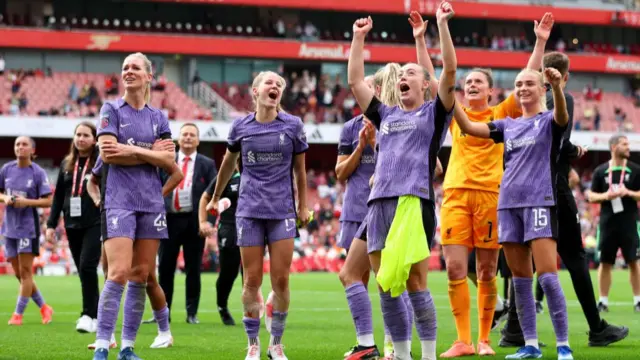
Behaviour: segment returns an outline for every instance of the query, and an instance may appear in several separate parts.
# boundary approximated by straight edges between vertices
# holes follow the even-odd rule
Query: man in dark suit
[[[217,174],[215,161],[208,157],[197,153],[197,148],[199,144],[199,129],[195,124],[186,123],[181,127],[178,141],[179,149],[176,155],[176,162],[183,172],[184,178],[171,195],[165,197],[169,238],[162,241],[159,250],[159,283],[165,293],[169,309],[171,310],[177,261],[181,245],[183,249],[186,277],[186,301],[187,323],[192,324],[199,323],[197,316],[201,291],[201,268],[205,239],[199,235],[199,228],[198,209],[200,198],[210,182],[216,178]],[[163,183],[169,177],[163,173]]]

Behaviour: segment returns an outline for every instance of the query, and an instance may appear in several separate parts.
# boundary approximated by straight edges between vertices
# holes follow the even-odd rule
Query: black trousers
[[[183,249],[186,277],[186,310],[188,316],[193,316],[197,314],[198,310],[201,292],[201,278],[202,258],[204,249],[205,241],[199,234],[199,225],[195,217],[192,213],[176,214],[169,213],[167,216],[167,222],[169,238],[162,240],[159,249],[159,283],[165,293],[168,307],[171,309],[174,289],[174,281],[178,257],[181,245]]]
[[[232,247],[220,247],[219,252],[220,272],[216,283],[217,299],[217,306],[220,308],[228,308],[228,300],[236,279],[239,273],[242,273],[240,250],[236,245]]]
[[[558,196],[557,207],[557,213],[559,236],[557,243],[557,250],[563,262],[571,277],[574,289],[582,308],[584,314],[587,320],[591,331],[600,331],[601,319],[597,307],[593,286],[588,267],[588,260],[583,245],[577,207],[573,195],[570,193]],[[511,297],[507,329],[512,333],[522,332],[517,317],[517,312],[515,304],[515,297]]]
[[[87,315],[93,319],[97,319],[97,313],[99,298],[99,293],[97,269],[100,259],[102,250],[101,233],[101,226],[98,224],[91,227],[82,229],[75,229],[67,228],[66,231],[71,253],[78,271],[79,277],[81,282],[83,309],[81,315]]]

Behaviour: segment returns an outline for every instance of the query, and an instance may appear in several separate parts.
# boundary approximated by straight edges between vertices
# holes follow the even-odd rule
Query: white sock
[[[503,311],[504,309],[504,302],[502,298],[498,295],[497,298],[495,309],[497,311]]]
[[[122,339],[121,342],[121,349],[125,349],[125,348],[129,347],[133,348],[135,343],[135,341]]]
[[[436,360],[436,341],[434,340],[421,340],[422,357],[421,360]]]
[[[557,342],[557,347],[564,346],[565,346],[569,347],[569,343],[568,341],[565,341],[561,342]]]
[[[171,336],[171,331],[169,330],[170,331],[162,332],[164,331],[159,331],[158,334],[160,336],[167,336],[171,337],[172,335]]]
[[[606,297],[600,296],[599,301],[601,303],[607,306],[608,306],[608,297]]]
[[[388,344],[392,344],[392,340],[390,335],[385,335],[384,339],[384,343],[385,345]]]
[[[634,295],[633,300],[634,305],[638,304],[639,302],[640,304],[640,296],[635,296]]]
[[[411,342],[409,341],[403,341],[399,342],[393,342],[394,350],[394,359],[399,360],[411,360]]]
[[[115,333],[113,333],[111,337],[111,343],[115,343],[116,341]]]
[[[106,340],[96,340],[95,345],[96,345],[95,349],[97,350],[102,349],[109,350],[110,346],[110,341]]]
[[[525,340],[525,346],[532,346],[538,349],[539,349],[539,343],[537,338],[533,339]]]
[[[368,334],[364,335],[358,335],[357,337],[358,345],[364,346],[366,347],[370,347],[375,345],[374,336],[373,334]]]

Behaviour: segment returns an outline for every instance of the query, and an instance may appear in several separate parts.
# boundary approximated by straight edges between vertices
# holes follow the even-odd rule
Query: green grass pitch
[[[46,300],[55,310],[53,323],[42,326],[37,306],[30,301],[25,314],[23,327],[11,327],[6,324],[15,306],[17,291],[17,280],[11,276],[1,276],[0,282],[0,360],[53,360],[92,359],[92,354],[85,346],[95,339],[95,334],[80,334],[75,331],[75,322],[81,311],[80,283],[76,276],[60,277],[37,277],[36,281]],[[284,338],[288,358],[292,360],[341,360],[345,351],[355,343],[355,334],[344,293],[336,274],[311,273],[291,275],[291,305]],[[171,328],[175,343],[171,349],[148,349],[156,334],[156,325],[141,325],[136,347],[136,353],[144,359],[180,359],[243,360],[246,354],[246,339],[241,320],[240,281],[237,281],[230,301],[230,307],[238,325],[234,327],[223,327],[219,318],[215,301],[215,275],[205,274],[202,280],[203,287],[199,316],[201,325],[189,325],[185,323],[184,297],[184,276],[176,276],[175,300]],[[569,312],[570,340],[575,359],[596,360],[639,359],[640,352],[640,314],[633,312],[632,297],[627,271],[616,271],[610,297],[610,312],[604,315],[608,322],[630,326],[630,336],[623,341],[605,348],[588,348],[587,325],[566,272],[560,273],[567,300]],[[438,354],[445,351],[456,338],[455,327],[449,306],[445,273],[431,273],[428,279],[438,311]],[[544,359],[556,359],[555,339],[548,312],[537,317],[539,338],[550,346],[543,349]],[[374,317],[375,336],[378,346],[382,351],[383,333],[379,299],[374,286],[370,285]],[[515,349],[502,349],[497,346],[499,332],[493,331],[492,342],[498,354],[495,358],[501,359]],[[475,302],[475,288],[471,285],[472,295],[472,321],[475,339],[477,335],[477,316]],[[269,334],[264,329],[264,320],[260,332],[264,359]],[[414,329],[413,357],[419,360],[420,346]],[[266,276],[263,288],[266,298],[269,281]],[[150,306],[146,307],[144,319],[151,317]],[[112,350],[109,358],[116,359],[116,351]],[[118,343],[121,326],[120,320],[117,329]]]

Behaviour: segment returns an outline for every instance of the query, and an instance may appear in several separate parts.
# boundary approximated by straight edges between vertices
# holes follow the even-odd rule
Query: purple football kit
[[[168,237],[164,201],[162,195],[162,184],[157,168],[149,164],[130,166],[103,164],[99,168],[102,174],[102,202],[103,206],[102,232],[103,240],[116,237],[124,237],[134,239],[163,239]],[[172,138],[168,120],[160,110],[147,106],[138,111],[131,107],[122,99],[104,103],[100,113],[97,135],[114,135],[119,143],[137,146],[150,149],[156,140]]]
[[[355,234],[367,240],[368,252],[379,251],[383,249],[397,207],[399,196],[413,195],[421,199],[423,223],[426,236],[430,245],[434,236],[436,225],[434,202],[435,198],[432,183],[437,161],[437,155],[446,137],[446,133],[452,120],[452,112],[445,109],[439,97],[411,111],[404,111],[398,106],[388,107],[374,97],[365,114],[374,124],[378,130],[377,141],[378,150],[376,163],[374,184],[368,200],[369,209],[363,225]]]
[[[353,240],[367,213],[367,200],[371,191],[369,184],[369,180],[373,174],[375,169],[375,151],[371,146],[367,145],[363,150],[359,164],[347,181],[344,195],[342,212],[340,218],[341,227],[338,239],[338,246],[348,250]],[[346,122],[342,130],[339,141],[338,155],[343,156],[350,156],[358,146],[359,142],[359,134],[364,125],[363,116],[361,115]]]
[[[499,223],[498,234],[500,243],[522,243],[541,238],[557,238],[557,225],[555,190],[555,164],[560,150],[562,138],[565,129],[556,124],[553,117],[553,111],[546,111],[529,118],[507,118],[489,123],[491,137],[496,143],[504,142],[504,159],[505,169],[501,184],[498,207],[498,217]]]
[[[10,259],[24,253],[39,255],[39,245],[40,229],[39,216],[36,208],[32,207],[18,208],[7,206],[5,212],[1,230],[6,242],[6,256]],[[51,195],[51,189],[46,172],[38,165],[34,163],[26,167],[19,167],[18,162],[14,160],[4,165],[0,170],[0,191],[7,195],[29,199],[37,199]]]
[[[241,152],[242,162],[242,172],[236,217],[237,240],[240,247],[260,246],[280,240],[297,237],[297,219],[292,170],[295,156],[305,152],[308,148],[303,124],[300,118],[280,111],[275,119],[267,124],[256,121],[254,113],[234,121],[229,132],[227,148],[232,152]]]

